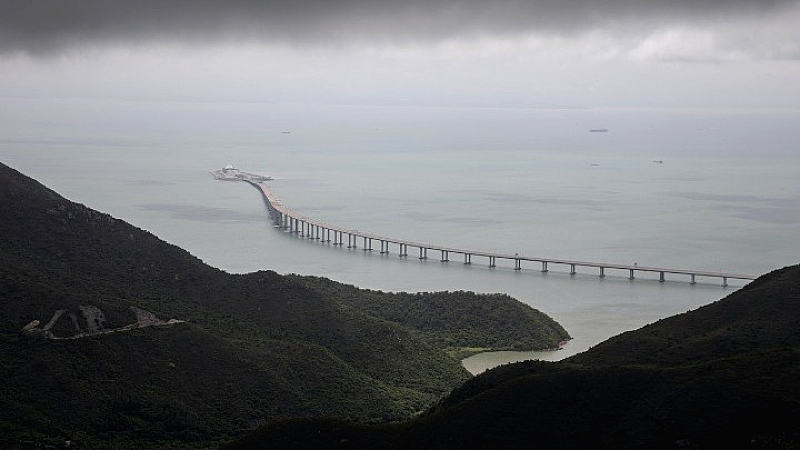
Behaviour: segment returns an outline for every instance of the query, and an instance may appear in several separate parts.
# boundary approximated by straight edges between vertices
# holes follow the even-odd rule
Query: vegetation
[[[344,306],[366,312],[378,318],[400,324],[411,330],[413,334],[436,348],[442,348],[454,355],[468,355],[484,351],[513,350],[520,351],[554,349],[570,338],[567,332],[554,320],[538,311],[503,294],[480,295],[473,292],[391,293],[362,289],[323,278],[292,276],[315,291],[326,294]],[[458,308],[453,308],[452,304],[459,304]],[[496,333],[501,328],[504,333]],[[527,320],[521,321],[520,316]]]
[[[235,276],[208,266],[190,254],[124,222],[72,202],[6,166],[0,165],[0,374],[0,447],[62,446],[69,440],[72,448],[203,448],[241,436],[247,431],[277,419],[333,417],[354,422],[385,423],[413,417],[471,376],[445,351],[465,343],[484,348],[550,347],[553,333],[565,339],[564,330],[544,315],[509,298],[462,293],[413,295],[363,291],[326,280],[281,275],[268,271]],[[142,310],[163,320],[155,326],[142,327]],[[482,302],[503,313],[492,319],[472,317],[487,312]],[[389,305],[405,312],[401,318],[391,317]],[[445,331],[414,316],[422,313]],[[474,339],[460,332],[462,328],[478,335]]]
[[[800,449],[800,266],[793,266],[765,275],[744,288],[711,305],[614,337],[588,351],[558,363],[530,362],[511,364],[490,370],[466,382],[435,408],[409,422],[389,425],[360,425],[314,420],[272,423],[228,449],[281,448],[415,449],[420,448],[454,449],[477,448],[510,449],[541,447],[547,448],[680,449]]]

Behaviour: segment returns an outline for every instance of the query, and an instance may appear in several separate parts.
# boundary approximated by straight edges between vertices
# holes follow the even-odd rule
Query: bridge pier
[[[496,257],[492,256],[489,256],[489,268],[493,268],[496,267],[495,261]]]
[[[521,260],[519,259],[515,259],[515,270],[521,270]]]
[[[690,284],[696,284],[696,276],[693,272],[692,274],[690,274],[691,279]]]
[[[634,279],[634,269],[629,269],[629,279],[632,280]]]
[[[420,256],[419,257],[420,260],[427,259],[427,248],[421,247],[419,249]]]
[[[604,278],[605,276],[605,268],[603,267],[599,267],[599,272],[600,272],[599,276],[600,278]]]
[[[469,253],[465,253],[464,256],[464,264],[466,265],[470,265],[471,263],[471,256],[473,256]]]
[[[659,280],[660,282],[664,282],[665,280],[665,272],[661,271],[660,274]]]
[[[541,272],[543,273],[547,273],[548,271],[548,262],[546,261],[542,261],[542,267]]]
[[[728,277],[722,277],[723,280],[722,287],[728,287]]]
[[[571,275],[575,275],[576,273],[576,265],[573,263],[571,263],[570,266],[570,270],[569,274]]]
[[[444,250],[440,250],[441,254],[441,262],[449,262],[449,252]]]
[[[407,257],[408,255],[408,245],[406,244],[400,243],[399,246],[399,257]]]

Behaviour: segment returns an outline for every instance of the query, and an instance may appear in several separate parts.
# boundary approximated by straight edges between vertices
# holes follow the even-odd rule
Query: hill
[[[411,330],[414,335],[435,347],[446,349],[452,356],[461,359],[477,352],[508,350],[520,351],[554,349],[570,338],[566,330],[551,318],[503,294],[480,295],[473,292],[457,292],[389,293],[359,288],[318,277],[300,277],[295,275],[291,278],[301,281],[315,291],[329,296],[349,308],[355,308],[378,318],[402,325]],[[498,327],[502,329],[503,333],[496,333]],[[455,303],[459,304],[458,308],[452,308]]]
[[[800,266],[792,266],[766,275],[716,303],[619,335],[583,353],[558,363],[528,362],[498,367],[470,380],[425,415],[401,425],[371,426],[312,420],[274,423],[229,448],[260,448],[278,443],[281,448],[362,448],[411,449],[424,448],[451,449],[475,448],[514,449],[542,446],[547,448],[674,449],[797,449],[800,444]],[[315,430],[313,438],[306,433]]]
[[[235,276],[209,266],[183,250],[129,224],[66,199],[33,180],[0,163],[0,372],[0,446],[61,445],[70,440],[73,448],[199,448],[237,437],[257,426],[277,419],[324,416],[363,422],[387,422],[410,417],[425,409],[471,376],[445,351],[449,349],[405,324],[385,318],[339,294],[346,291],[361,296],[356,288],[341,286],[335,295],[329,291],[339,283],[319,281],[314,288],[308,280],[265,271]],[[448,294],[449,307],[427,313],[453,331],[474,312],[460,305],[460,298],[474,294]],[[514,320],[514,329],[538,329],[550,319],[532,319],[544,315],[507,297],[496,301],[499,308],[526,311]],[[475,329],[493,340],[479,340],[475,345],[488,348],[501,341],[511,346],[532,345],[505,334],[497,321],[487,320]],[[376,298],[386,294],[373,292],[362,295]],[[534,345],[551,346],[551,340]],[[444,309],[455,311],[444,317]]]

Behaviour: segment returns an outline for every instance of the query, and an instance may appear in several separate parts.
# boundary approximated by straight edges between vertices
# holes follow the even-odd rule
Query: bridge
[[[244,181],[260,191],[269,212],[271,218],[275,225],[289,232],[308,239],[331,243],[335,246],[343,246],[346,237],[348,249],[357,249],[360,241],[362,250],[372,252],[377,245],[381,254],[389,254],[393,246],[400,257],[408,257],[410,249],[415,249],[420,260],[426,260],[430,251],[442,262],[449,262],[451,256],[459,256],[466,265],[472,264],[474,258],[482,259],[490,268],[494,268],[499,260],[513,262],[515,270],[522,270],[523,263],[539,264],[541,272],[546,273],[553,266],[568,268],[570,275],[577,275],[577,268],[588,268],[594,271],[602,278],[611,270],[622,272],[632,281],[637,274],[648,273],[658,274],[658,281],[665,282],[667,275],[678,276],[692,284],[696,283],[699,278],[720,280],[723,287],[728,287],[728,280],[755,280],[754,276],[743,274],[645,266],[549,258],[543,258],[456,248],[389,237],[362,231],[340,227],[304,216],[285,207],[266,182],[272,178],[240,172],[230,173],[219,177],[219,171],[214,173],[217,180]]]

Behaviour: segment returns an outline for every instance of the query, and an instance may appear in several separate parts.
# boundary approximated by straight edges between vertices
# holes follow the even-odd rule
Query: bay
[[[692,285],[675,275],[663,283],[649,277],[627,280],[627,273],[611,273],[603,280],[589,270],[570,277],[565,268],[552,267],[543,274],[535,264],[516,271],[504,264],[492,270],[476,258],[469,267],[454,259],[442,264],[433,253],[429,260],[365,252],[297,238],[272,227],[258,192],[246,184],[214,181],[207,172],[232,164],[244,170],[274,177],[273,188],[287,206],[308,216],[341,226],[423,242],[523,255],[757,274],[798,262],[800,211],[800,160],[794,146],[800,139],[795,111],[751,111],[543,110],[475,108],[396,108],[355,105],[308,105],[17,99],[0,113],[0,156],[3,162],[39,180],[68,198],[126,220],[188,250],[213,266],[232,272],[263,270],[324,276],[362,287],[391,291],[466,290],[507,293],[557,319],[575,338],[559,351],[515,354],[503,353],[477,355],[463,362],[473,372],[520,358],[558,359],[580,352],[611,336],[717,300],[743,284],[721,287],[716,279]],[[589,133],[589,129],[608,128],[606,133]]]

